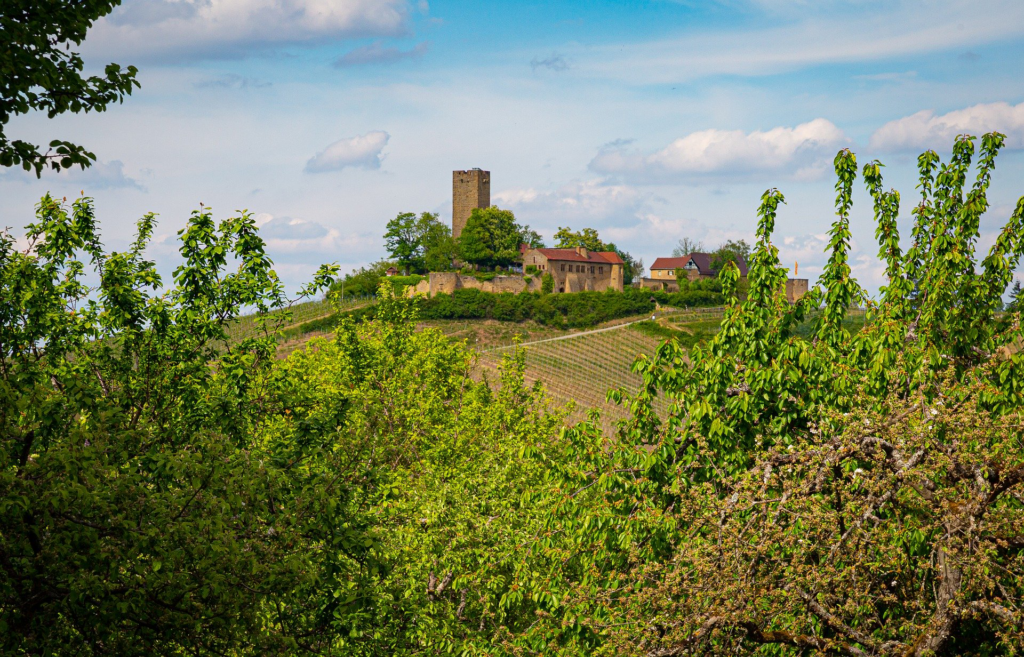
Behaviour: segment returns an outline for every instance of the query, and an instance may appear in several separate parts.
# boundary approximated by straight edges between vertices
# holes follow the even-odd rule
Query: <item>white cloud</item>
[[[347,167],[355,167],[367,169],[379,169],[383,159],[382,150],[387,144],[390,137],[388,133],[383,131],[373,131],[364,135],[342,139],[332,143],[308,161],[305,168],[307,173],[318,173],[341,170]]]
[[[44,170],[41,177],[42,182],[49,185],[58,185],[61,190],[71,187],[75,189],[75,195],[82,191],[89,195],[95,190],[126,188],[146,191],[145,187],[137,180],[126,173],[124,164],[119,159],[106,162],[96,162],[84,170],[76,167],[55,172],[51,170]],[[14,181],[29,183],[36,181],[35,173],[17,169],[12,169],[5,173],[0,173],[0,181]]]
[[[651,42],[614,44],[598,47],[580,45],[570,50],[581,75],[613,78],[632,84],[658,84],[680,82],[716,75],[762,76],[776,74],[822,64],[873,61],[967,47],[1018,37],[1024,32],[1024,4],[1016,0],[930,0],[925,10],[919,0],[891,0],[887,2],[769,2],[758,3],[783,19],[753,22],[752,27],[714,31],[696,29],[674,37]]]
[[[652,200],[649,195],[627,185],[609,183],[603,180],[574,180],[549,193],[530,188],[504,190],[494,195],[493,200],[496,205],[513,210],[519,220],[536,227],[549,228],[568,226],[578,229],[584,227],[599,227],[624,220],[632,222],[644,212]]]
[[[1009,148],[1024,149],[1024,102],[1014,106],[1004,102],[977,105],[938,116],[931,110],[925,110],[885,124],[871,136],[871,147],[883,150],[904,150],[949,149],[958,135],[968,133],[976,136],[995,131],[1001,132],[1007,136],[1006,144]]]
[[[86,43],[86,50],[99,56],[194,59],[213,56],[232,56],[282,45],[323,43],[339,38],[354,38],[372,36],[397,36],[407,33],[410,9],[407,0],[130,0],[107,17],[97,22]]]
[[[730,177],[747,177],[754,172],[794,170],[793,178],[815,178],[834,153],[847,140],[843,132],[828,120],[821,118],[792,127],[777,127],[767,131],[742,132],[712,129],[695,132],[676,140],[661,150],[646,154],[616,142],[601,149],[589,165],[591,169],[600,173],[622,175],[637,183],[650,182],[654,183],[693,177],[719,176]]]
[[[276,239],[281,240],[303,240],[318,239],[326,236],[330,233],[327,228],[316,222],[287,217],[272,217],[260,223],[260,235],[266,240]]]

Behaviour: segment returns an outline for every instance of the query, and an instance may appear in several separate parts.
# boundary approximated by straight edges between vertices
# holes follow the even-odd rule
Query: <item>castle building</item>
[[[457,239],[461,234],[474,208],[486,208],[490,206],[490,172],[475,168],[468,170],[459,170],[453,171],[453,195],[452,236]]]
[[[618,254],[613,252],[593,252],[581,247],[573,249],[543,248],[526,249],[523,254],[523,264],[525,268],[535,268],[538,274],[550,273],[554,281],[553,292],[559,293],[589,291],[603,291],[609,289],[623,291],[624,264]]]

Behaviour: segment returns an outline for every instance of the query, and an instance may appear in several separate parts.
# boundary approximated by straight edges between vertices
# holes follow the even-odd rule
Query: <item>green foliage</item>
[[[391,258],[395,260],[400,268],[408,275],[411,269],[422,261],[422,247],[415,213],[400,213],[387,223],[387,230],[384,235],[386,248]]]
[[[91,202],[81,198],[70,209],[45,197],[23,253],[6,234],[0,240],[0,437],[0,644],[5,654],[350,654],[415,654],[486,648],[497,630],[524,632],[535,617],[536,603],[510,600],[513,575],[540,523],[529,497],[545,476],[539,461],[518,459],[524,449],[551,453],[564,413],[550,409],[540,390],[525,386],[522,351],[505,358],[496,388],[470,378],[473,354],[436,331],[416,331],[416,304],[382,285],[372,321],[341,320],[334,338],[316,340],[284,362],[275,359],[276,327],[287,324],[287,301],[249,214],[215,224],[209,211],[195,212],[181,234],[183,262],[164,294],[153,264],[141,256],[155,225],[152,214],[139,221],[139,237],[127,253],[105,253],[98,241]],[[263,335],[231,343],[225,332],[242,307],[253,307],[265,321]],[[94,291],[84,285],[85,265],[73,255],[85,252],[100,284]],[[304,295],[329,284],[332,271],[324,267]]]
[[[106,253],[100,243],[91,199],[81,198],[69,207],[47,196],[38,205],[37,221],[27,227],[27,249],[19,251],[10,235],[0,235],[0,522],[0,645],[4,654],[162,654],[235,651],[278,652],[287,644],[287,632],[304,632],[316,623],[299,605],[271,618],[266,600],[309,583],[303,559],[313,519],[294,509],[281,456],[267,451],[258,428],[287,412],[289,390],[274,378],[275,323],[288,322],[288,304],[251,216],[246,213],[216,225],[208,209],[193,213],[180,235],[182,260],[168,289],[144,253],[156,224],[152,213],[139,220],[137,238],[126,253]],[[226,330],[244,306],[266,320],[260,336],[229,344]],[[346,540],[360,541],[361,528],[346,525],[348,518],[315,518],[316,531],[335,531]],[[302,294],[307,297],[330,283],[333,270],[325,266]],[[311,505],[332,494],[321,480],[309,479],[317,494],[302,498]],[[311,453],[298,445],[290,450],[291,463],[303,467]],[[87,265],[98,287],[85,284]]]
[[[543,295],[552,294],[554,289],[554,279],[550,272],[545,272],[542,276],[542,284],[541,291]]]
[[[728,240],[717,248],[711,255],[711,269],[720,273],[725,269],[728,263],[749,262],[751,251],[751,246],[744,240],[732,241],[734,240]]]
[[[503,627],[523,632],[534,619],[535,604],[528,600],[512,603],[505,597],[514,591],[512,577],[539,525],[539,510],[529,501],[532,490],[544,480],[540,463],[517,458],[526,447],[549,453],[556,447],[551,438],[562,421],[562,413],[549,412],[540,392],[524,385],[522,351],[505,358],[495,388],[471,380],[472,353],[435,330],[415,331],[416,303],[394,297],[384,287],[375,321],[357,325],[345,320],[332,340],[317,340],[288,360],[281,374],[301,391],[303,414],[283,427],[276,443],[299,445],[314,437],[345,456],[346,461],[367,463],[349,482],[369,532],[369,558],[379,566],[372,576],[355,583],[326,563],[320,568],[321,591],[312,591],[331,623],[330,641],[318,647],[349,655],[413,654],[486,650],[495,632]],[[344,545],[327,551],[325,558],[342,558]]]
[[[78,53],[70,50],[72,44],[80,46],[93,22],[109,13],[120,4],[119,0],[5,0],[0,6],[0,86],[0,166],[7,167],[21,165],[26,171],[34,170],[38,177],[47,166],[54,170],[66,169],[77,165],[84,169],[95,161],[96,156],[82,147],[63,140],[52,140],[44,153],[37,145],[20,140],[10,140],[5,131],[11,118],[34,111],[45,111],[50,119],[67,112],[103,112],[110,103],[122,102],[139,84],[135,77],[138,70],[132,65],[123,70],[118,64],[107,64],[102,76],[83,77],[84,62]]]
[[[543,246],[540,236],[528,226],[518,225],[512,212],[492,206],[487,208],[474,208],[459,238],[459,254],[463,260],[479,267],[507,267],[521,260],[520,245],[525,244],[536,247]]]
[[[1019,281],[1015,281],[1010,293],[1010,301],[1006,305],[1005,310],[1008,312],[1017,312],[1020,307],[1022,287]]]
[[[440,221],[437,214],[425,212],[418,217],[413,213],[401,213],[388,222],[385,236],[385,244],[390,256],[406,274],[449,270],[456,253],[456,247],[449,227]]]
[[[419,299],[419,312],[422,319],[489,319],[518,322],[532,320],[544,325],[567,328],[580,328],[589,327],[611,319],[650,312],[655,308],[650,295],[633,291],[625,293],[610,292],[586,292],[558,295],[539,293],[489,293],[474,289],[459,289],[450,294],[439,293],[428,299]]]
[[[567,227],[560,227],[555,234],[556,248],[561,248],[570,249],[580,247],[586,248],[591,251],[599,252],[614,251],[614,245],[610,245],[605,243],[601,240],[597,231],[592,228],[585,228],[580,231],[576,232]]]
[[[331,288],[331,295],[350,297],[364,297],[375,295],[380,286],[382,280],[386,279],[386,270],[394,265],[393,261],[381,260],[366,267],[359,268],[346,275],[343,279],[333,284]]]
[[[454,261],[458,258],[458,245],[452,236],[450,226],[440,221],[437,214],[423,212],[418,221],[420,233],[420,241],[423,251],[423,272],[438,272],[452,270]]]
[[[986,257],[977,263],[974,251],[1000,135],[986,135],[983,139],[972,186],[966,182],[975,150],[973,138],[958,138],[948,165],[931,152],[920,157],[921,193],[910,249],[901,251],[896,230],[900,196],[883,191],[877,162],[863,168],[879,226],[877,241],[891,279],[878,302],[868,300],[851,275],[849,217],[857,167],[852,152],[837,155],[837,218],[830,232],[829,260],[818,286],[791,308],[781,290],[786,274],[771,239],[782,194],[772,189],[763,195],[746,299],[738,301],[736,266],[725,266],[720,280],[730,305],[715,337],[685,353],[678,341],[667,341],[653,359],[641,358],[635,366],[646,382],[638,394],[609,393],[629,406],[632,416],[609,441],[591,421],[566,431],[563,457],[546,460],[552,480],[537,502],[550,510],[545,533],[519,574],[525,594],[546,599],[545,614],[530,632],[506,638],[509,648],[567,654],[906,654],[1012,654],[1022,643],[1024,495],[1021,418],[1024,379],[1021,320],[993,321],[1024,248],[1024,198],[1019,203]],[[849,329],[849,308],[866,303],[870,320],[855,334]],[[671,404],[667,419],[653,412],[654,399],[666,396]],[[795,330],[810,318],[813,324],[806,338]]]

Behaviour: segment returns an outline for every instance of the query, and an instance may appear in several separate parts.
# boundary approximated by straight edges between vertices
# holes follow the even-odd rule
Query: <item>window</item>
[[[589,271],[590,274],[594,274],[595,272],[595,270],[594,266],[590,266]]]
[[[598,274],[603,274],[603,266],[599,266],[598,269]]]
[[[561,271],[565,272],[565,264],[562,264],[561,267]]]

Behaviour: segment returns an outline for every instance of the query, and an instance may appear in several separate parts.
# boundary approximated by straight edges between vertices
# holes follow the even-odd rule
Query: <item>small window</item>
[[[563,263],[561,266],[561,271],[565,272],[565,266]]]
[[[598,269],[598,274],[603,274],[603,266],[599,266]]]

